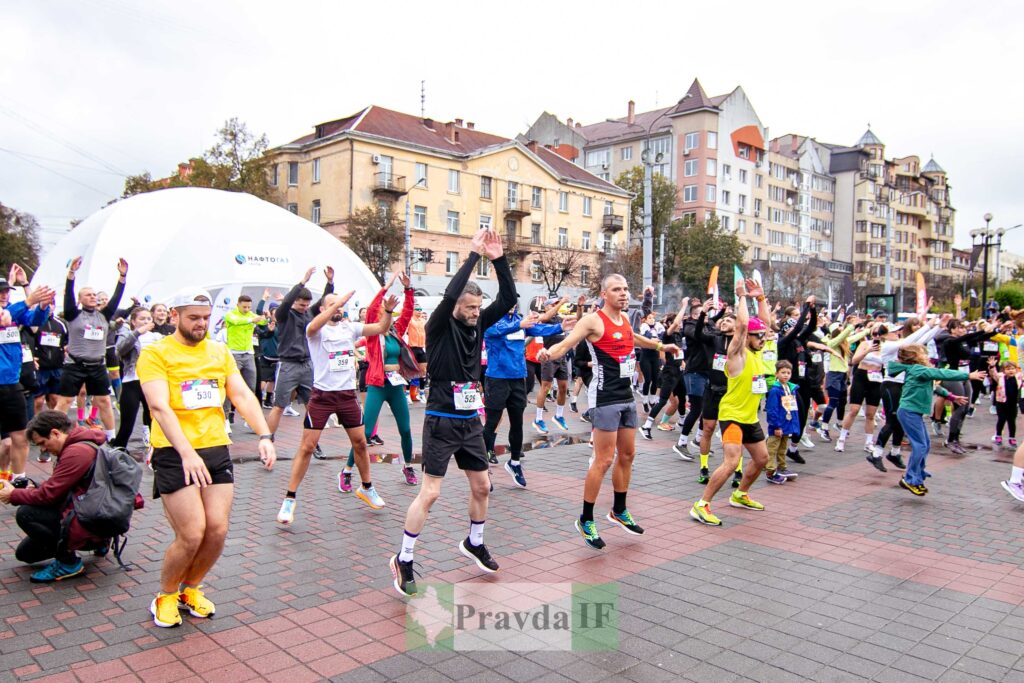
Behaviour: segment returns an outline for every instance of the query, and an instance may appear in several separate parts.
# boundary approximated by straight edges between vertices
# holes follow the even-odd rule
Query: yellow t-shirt
[[[736,422],[742,424],[753,424],[758,422],[757,410],[761,399],[767,392],[764,364],[760,352],[755,352],[745,348],[746,359],[743,369],[737,377],[730,377],[727,372],[727,390],[719,405],[719,420]]]
[[[168,384],[170,406],[176,415],[185,436],[195,450],[231,444],[224,427],[225,416],[223,406],[226,396],[226,381],[229,376],[240,374],[235,361],[225,344],[206,339],[194,346],[185,346],[172,335],[143,348],[137,363],[137,373],[142,385],[154,381],[164,381]],[[171,446],[158,422],[153,420],[151,442],[157,448]]]

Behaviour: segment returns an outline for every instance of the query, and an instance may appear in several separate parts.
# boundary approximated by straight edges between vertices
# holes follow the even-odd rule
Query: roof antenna
[[[425,80],[421,80],[421,119],[425,119]]]
[[[655,95],[655,108],[658,108],[659,104],[659,97],[658,90],[656,90]]]

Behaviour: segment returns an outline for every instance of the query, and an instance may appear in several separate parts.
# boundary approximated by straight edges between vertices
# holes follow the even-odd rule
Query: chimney
[[[570,116],[567,120],[566,124],[569,128],[573,128],[573,120]]]
[[[628,103],[627,124],[635,124],[635,103],[632,99]]]
[[[424,118],[423,121],[423,125],[428,128],[432,130],[434,129],[434,121],[430,118]]]
[[[575,128],[579,129],[579,128],[583,127],[580,125],[582,124],[578,122],[575,124]]]
[[[474,122],[467,122],[466,124],[466,128],[471,130],[475,129],[475,125]]]
[[[463,125],[463,119],[457,117],[454,121],[455,126],[462,127]]]

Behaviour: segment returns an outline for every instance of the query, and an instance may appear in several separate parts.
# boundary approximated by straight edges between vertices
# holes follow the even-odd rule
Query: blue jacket
[[[505,316],[485,331],[484,336],[487,348],[488,360],[485,376],[489,378],[506,379],[525,379],[527,375],[525,355],[525,336],[544,337],[562,333],[561,324],[538,324],[524,330],[520,329],[522,316],[517,312]]]
[[[795,407],[791,410],[789,419],[787,419],[786,412],[782,404],[782,399],[784,395],[784,389],[782,383],[776,382],[769,390],[766,401],[768,435],[773,436],[776,429],[781,429],[784,435],[792,435],[800,433],[798,411]],[[791,394],[795,397],[796,384],[787,383]]]
[[[0,385],[12,385],[19,383],[22,367],[22,346],[18,326],[24,326],[29,327],[40,326],[45,323],[49,315],[49,307],[41,309],[37,306],[29,309],[23,301],[9,305],[6,309],[12,320],[11,328],[0,328],[0,339],[7,339],[3,334],[13,327],[14,331],[11,343],[0,343]]]

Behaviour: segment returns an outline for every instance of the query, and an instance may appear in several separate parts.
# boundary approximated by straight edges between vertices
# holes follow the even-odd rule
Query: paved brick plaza
[[[425,582],[618,582],[619,650],[611,652],[498,652],[406,651],[405,602],[394,592],[386,562],[400,540],[404,512],[416,490],[401,483],[398,462],[374,465],[374,483],[389,505],[378,512],[336,489],[337,460],[314,461],[300,494],[297,521],[286,530],[273,522],[288,478],[287,460],[268,473],[251,461],[236,466],[237,493],[226,553],[206,582],[218,616],[206,622],[186,617],[182,628],[154,628],[148,613],[169,535],[159,502],[149,501],[137,517],[125,557],[138,567],[124,574],[111,561],[86,559],[87,577],[51,586],[33,586],[12,553],[19,535],[10,509],[2,509],[0,569],[0,680],[94,681],[265,680],[440,681],[470,679],[483,681],[726,680],[1024,681],[1024,509],[998,486],[1008,475],[1010,453],[987,448],[993,420],[984,401],[967,425],[965,441],[986,445],[959,458],[936,446],[930,459],[930,495],[920,500],[897,488],[898,473],[879,474],[864,461],[859,435],[851,439],[844,455],[821,443],[809,456],[797,482],[777,487],[758,482],[753,496],[768,506],[763,514],[728,507],[723,493],[713,508],[726,524],[721,528],[702,527],[688,518],[688,508],[699,495],[695,463],[683,462],[669,450],[676,436],[655,431],[655,442],[639,440],[629,507],[648,533],[634,538],[598,520],[608,546],[601,554],[585,547],[574,530],[590,448],[584,443],[531,450],[524,461],[530,489],[516,490],[498,467],[485,538],[502,571],[484,577],[454,548],[468,531],[465,478],[451,475],[416,551]],[[283,418],[279,455],[288,459],[300,429],[299,418]],[[342,430],[326,431],[325,450],[334,458],[347,453]],[[236,433],[236,458],[255,453],[254,436]],[[382,420],[383,454],[397,451],[397,434]],[[596,513],[602,518],[611,504],[611,484],[606,482]],[[420,441],[421,406],[413,407],[415,441]],[[585,436],[586,425],[570,414],[572,434]]]

